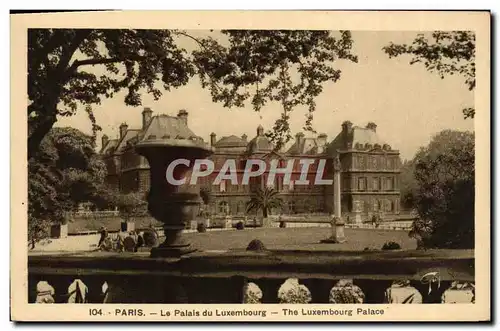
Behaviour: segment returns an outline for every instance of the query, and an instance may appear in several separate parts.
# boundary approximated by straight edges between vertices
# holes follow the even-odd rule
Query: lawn
[[[262,241],[267,248],[274,249],[299,250],[363,250],[367,247],[371,249],[380,249],[385,242],[392,241],[397,242],[404,249],[416,249],[416,241],[408,236],[406,231],[368,229],[346,229],[345,232],[347,242],[342,244],[326,244],[320,243],[320,240],[327,238],[330,234],[330,228],[310,227],[312,228],[262,228],[227,231],[215,231],[203,233],[188,233],[184,234],[185,238],[190,241],[193,246],[200,250],[214,250],[245,249],[250,241],[254,239],[258,239]]]
[[[385,242],[392,241],[399,243],[402,249],[416,249],[416,243],[414,239],[409,238],[406,231],[371,229],[345,229],[347,242],[342,244],[324,244],[319,242],[330,235],[330,228],[322,227],[311,227],[309,228],[260,228],[240,230],[216,231],[211,231],[204,233],[186,233],[182,235],[197,249],[203,251],[226,250],[244,250],[252,239],[260,239],[267,248],[282,250],[351,250],[360,251],[367,247],[371,249],[380,249]],[[51,240],[48,244],[37,246],[36,251],[55,252],[70,252],[94,250],[99,240],[99,234],[83,236],[71,236],[67,238]],[[145,246],[142,251],[150,251]],[[159,239],[163,241],[164,237]]]

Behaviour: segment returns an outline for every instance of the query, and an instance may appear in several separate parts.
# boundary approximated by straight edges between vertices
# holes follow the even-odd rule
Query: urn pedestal
[[[332,230],[331,236],[329,238],[321,240],[322,243],[344,243],[346,242],[345,233],[345,224],[344,220],[340,217],[333,217],[331,222]]]
[[[148,160],[150,168],[150,190],[148,194],[148,211],[153,217],[162,222],[165,236],[165,241],[151,250],[151,257],[177,257],[195,251],[187,240],[181,235],[187,224],[197,216],[202,201],[197,186],[190,184],[190,174],[195,160],[207,158],[212,152],[211,148],[200,141],[192,140],[160,139],[162,140],[147,140],[136,144],[136,151]]]

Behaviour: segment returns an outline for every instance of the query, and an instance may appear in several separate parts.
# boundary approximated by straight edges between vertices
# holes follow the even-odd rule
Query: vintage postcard
[[[119,11],[11,15],[12,216],[11,223],[11,319],[15,321],[216,321],[220,322],[305,321],[490,321],[490,12],[465,12],[232,11],[218,12]]]

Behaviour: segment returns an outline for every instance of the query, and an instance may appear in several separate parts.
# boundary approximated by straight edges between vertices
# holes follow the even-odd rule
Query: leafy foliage
[[[245,224],[241,221],[240,221],[235,225],[237,226],[235,226],[237,230],[244,230],[245,226]]]
[[[229,47],[223,47],[212,39],[204,39],[201,43],[204,47],[193,53],[195,63],[199,70],[202,85],[210,89],[214,102],[222,102],[225,107],[245,107],[245,101],[249,100],[254,110],[259,111],[269,102],[279,102],[282,108],[281,117],[277,119],[273,129],[266,134],[275,144],[278,149],[292,138],[289,125],[290,114],[297,106],[306,106],[308,110],[304,126],[305,130],[314,131],[312,126],[313,114],[316,109],[315,99],[323,90],[323,84],[327,82],[337,82],[342,72],[334,67],[334,63],[339,60],[357,61],[357,57],[351,54],[352,40],[350,31],[340,31],[340,37],[336,38],[328,31],[257,30],[223,30],[222,34],[226,35],[229,41]]]
[[[262,241],[258,239],[253,239],[247,246],[246,250],[249,251],[262,251],[266,250],[266,248]]]
[[[271,209],[281,207],[282,201],[278,196],[278,192],[271,188],[267,187],[264,189],[258,188],[254,191],[250,201],[247,202],[247,212],[255,210],[261,210],[264,218],[267,218],[269,213]]]
[[[201,187],[200,190],[200,196],[202,200],[205,205],[209,205],[211,202],[213,198],[213,194],[210,188],[211,187]]]
[[[32,157],[38,152],[41,141],[53,126],[59,116],[71,116],[79,110],[79,104],[83,106],[93,124],[93,131],[101,130],[95,120],[92,107],[100,104],[104,98],[111,98],[121,91],[126,91],[124,103],[133,106],[141,105],[141,94],[144,90],[156,99],[160,98],[163,92],[184,85],[196,74],[200,76],[203,86],[210,89],[214,102],[221,102],[226,107],[242,107],[245,100],[251,100],[254,110],[259,110],[270,100],[281,101],[284,113],[276,124],[277,132],[281,132],[278,138],[289,135],[288,119],[290,110],[299,105],[306,105],[310,108],[305,127],[311,128],[312,114],[315,109],[314,98],[322,92],[322,83],[340,79],[340,71],[333,68],[331,64],[338,59],[356,61],[356,57],[350,54],[352,42],[350,33],[343,31],[338,39],[326,31],[280,31],[226,30],[221,33],[228,38],[229,45],[224,46],[213,38],[196,38],[183,31],[170,30],[110,29],[29,29],[28,34],[28,91],[29,103],[27,111],[29,128],[28,147],[28,157]],[[191,38],[200,47],[191,53],[177,46],[176,38]],[[300,83],[291,82],[291,67],[300,74]],[[96,75],[89,67],[100,66],[105,69],[105,74]],[[255,87],[255,93],[249,93],[249,87]]]
[[[118,209],[122,217],[127,220],[136,216],[147,214],[147,203],[145,194],[140,192],[133,192],[125,194],[117,193],[115,197],[114,204]]]
[[[418,184],[415,178],[415,165],[413,160],[407,160],[403,162],[401,169],[400,178],[401,205],[406,209],[411,210],[415,208],[415,201],[418,188]]]
[[[125,88],[127,92],[124,102],[128,105],[141,105],[140,89],[144,89],[158,99],[162,93],[155,83],[161,81],[165,90],[185,84],[194,73],[194,67],[186,56],[186,51],[177,47],[172,32],[167,30],[67,29],[29,29],[28,34],[28,94],[30,102],[28,109],[29,126],[28,153],[30,157],[36,152],[41,141],[57,120],[57,116],[71,116],[78,110],[78,104],[83,104],[96,131],[100,129],[96,123],[92,110],[93,105],[100,104],[103,98],[109,98]],[[106,74],[98,76],[86,68],[100,64],[106,68]]]
[[[475,34],[471,31],[436,31],[432,33],[432,40],[427,39],[424,34],[419,34],[415,39],[411,45],[401,44],[390,44],[382,49],[391,57],[396,57],[405,54],[413,56],[409,64],[419,63],[423,63],[427,70],[431,72],[435,72],[442,78],[448,75],[453,75],[457,74],[465,77],[465,83],[469,90],[473,90],[476,84],[475,71]],[[465,118],[474,118],[475,112],[475,108],[469,107],[462,110]]]
[[[391,241],[384,243],[384,245],[382,246],[382,250],[394,250],[401,249],[401,247],[398,243],[393,241]]]
[[[54,128],[42,141],[39,152],[36,157],[29,160],[28,169],[28,220],[30,231],[30,238],[40,238],[47,233],[49,221],[56,222],[66,222],[66,213],[75,209],[80,202],[92,201],[99,187],[103,182],[105,174],[105,166],[94,151],[94,139],[73,128]]]
[[[206,224],[204,223],[198,223],[197,227],[197,231],[200,233],[205,233],[207,229]]]
[[[422,220],[414,224],[409,236],[416,236],[426,248],[474,248],[474,240],[475,165],[474,133],[446,130],[435,136],[428,146],[420,150],[415,157],[415,177],[418,184],[418,189],[416,199],[416,204],[419,215]]]

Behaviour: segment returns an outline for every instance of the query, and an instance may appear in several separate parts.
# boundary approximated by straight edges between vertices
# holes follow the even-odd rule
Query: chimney
[[[347,120],[342,123],[342,138],[344,146],[344,148],[346,148],[350,149],[351,141],[352,126],[353,126],[352,122],[351,122]]]
[[[241,137],[242,140],[246,142],[248,137],[247,136],[246,134],[243,134]]]
[[[374,132],[376,132],[377,126],[374,122],[369,122],[366,126],[366,128],[372,130]]]
[[[301,132],[300,132],[296,134],[296,142],[297,146],[300,146],[303,140],[304,136],[305,135]]]
[[[318,146],[321,147],[325,146],[327,143],[327,137],[328,137],[325,133],[321,133],[323,134],[318,135],[317,140]]]
[[[264,129],[262,125],[259,125],[257,128],[257,136],[263,136],[264,134]]]
[[[215,146],[216,142],[216,134],[212,132],[210,135],[210,144],[211,146]]]
[[[347,120],[342,123],[342,132],[345,134],[347,134],[351,132],[353,124],[351,124],[353,123]]]
[[[177,115],[177,117],[187,126],[188,124],[187,122],[188,118],[188,112],[184,109],[180,109]]]
[[[152,116],[152,111],[149,107],[145,107],[142,113],[142,128],[145,129],[151,120]]]
[[[108,136],[104,134],[102,137],[102,144],[101,148],[104,148],[107,144],[109,140],[109,137]]]
[[[122,123],[119,128],[120,132],[120,138],[122,138],[125,134],[128,128],[128,125],[126,123]]]

